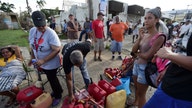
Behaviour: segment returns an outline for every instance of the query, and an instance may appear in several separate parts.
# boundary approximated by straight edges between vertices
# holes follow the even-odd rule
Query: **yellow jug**
[[[106,108],[125,108],[125,104],[126,100],[127,97],[126,92],[125,90],[120,90],[118,91],[117,91],[107,96],[106,101]]]
[[[40,96],[35,99],[33,103],[31,103],[31,107],[34,108],[49,108],[51,106],[52,102],[52,98],[50,94],[51,93],[44,92],[44,93],[40,95]]]

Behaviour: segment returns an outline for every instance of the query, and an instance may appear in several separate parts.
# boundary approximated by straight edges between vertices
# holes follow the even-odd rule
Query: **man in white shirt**
[[[187,20],[184,25],[182,25],[179,31],[180,33],[179,32],[179,37],[181,37],[181,35],[188,31],[191,25],[190,20]]]

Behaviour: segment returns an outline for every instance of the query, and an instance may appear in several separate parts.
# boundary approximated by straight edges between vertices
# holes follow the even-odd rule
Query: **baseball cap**
[[[46,25],[46,17],[44,13],[40,11],[34,11],[32,14],[32,18],[33,22],[36,27],[41,27]]]
[[[102,15],[103,16],[105,15],[101,12],[99,12],[98,11],[97,16]]]

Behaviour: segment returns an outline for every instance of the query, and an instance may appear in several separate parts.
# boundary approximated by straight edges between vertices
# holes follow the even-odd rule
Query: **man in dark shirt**
[[[74,97],[73,93],[75,88],[74,87],[74,81],[73,77],[74,71],[74,66],[80,67],[79,68],[80,70],[84,80],[86,87],[88,86],[90,82],[90,78],[88,73],[86,59],[85,60],[86,55],[90,52],[91,46],[91,41],[92,40],[88,39],[84,42],[74,41],[69,43],[64,46],[62,51],[63,57],[63,65],[64,71],[66,75],[66,80],[69,96],[69,102],[73,101]]]

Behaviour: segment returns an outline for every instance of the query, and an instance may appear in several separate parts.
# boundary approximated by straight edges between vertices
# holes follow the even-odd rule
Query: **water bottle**
[[[34,64],[38,61],[36,59],[32,59],[31,61],[34,66],[34,68],[36,68],[38,67]]]

